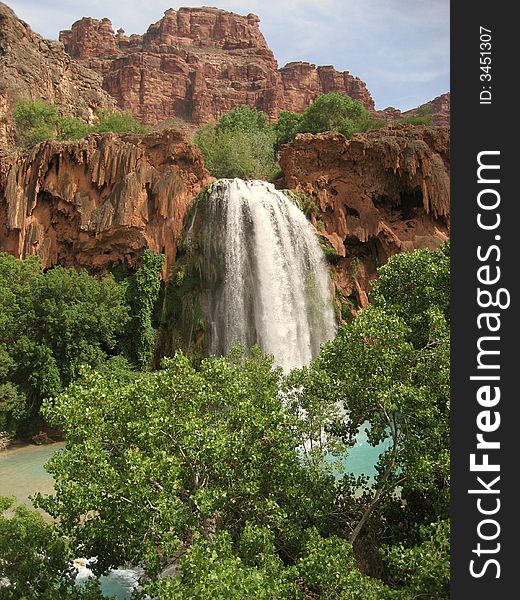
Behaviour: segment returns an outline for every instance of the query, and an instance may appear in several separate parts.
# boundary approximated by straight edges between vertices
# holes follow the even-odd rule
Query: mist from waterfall
[[[336,330],[329,274],[323,253],[313,228],[299,208],[282,192],[269,183],[263,181],[223,180],[215,182],[204,200],[201,236],[202,266],[205,283],[203,310],[206,319],[210,355],[226,354],[237,341],[249,348],[257,343],[262,351],[274,355],[275,360],[285,371],[308,364],[318,353],[322,342],[334,337]]]

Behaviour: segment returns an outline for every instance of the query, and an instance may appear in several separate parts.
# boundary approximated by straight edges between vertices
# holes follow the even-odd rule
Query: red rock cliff
[[[91,120],[96,109],[115,107],[115,102],[102,88],[102,81],[99,74],[72,60],[65,52],[61,43],[45,39],[33,32],[27,24],[17,18],[13,11],[0,1],[0,153],[14,142],[14,129],[12,115],[16,102],[22,99],[42,98],[56,104],[62,113],[77,116],[87,121]]]
[[[126,36],[122,30],[114,33],[110,20],[80,19],[70,30],[61,32],[60,38],[69,54],[81,64],[95,70],[102,75],[104,89],[117,100],[120,107],[128,110],[147,123],[153,124],[170,119],[180,119],[196,125],[216,120],[225,112],[244,104],[257,107],[275,119],[281,110],[301,111],[320,94],[332,91],[344,93],[362,101],[367,108],[374,109],[374,103],[365,83],[348,72],[339,73],[332,66],[317,67],[308,63],[291,63],[280,69],[259,28],[259,18],[253,14],[242,16],[214,8],[181,8],[177,11],[171,9],[143,35]]]
[[[339,255],[335,270],[336,285],[360,306],[366,306],[370,282],[376,275],[376,269],[395,253],[420,248],[435,248],[449,236],[450,194],[449,180],[450,166],[449,128],[429,127],[397,126],[356,135],[349,141],[339,133],[299,134],[294,142],[282,148],[280,161],[288,188],[310,195],[317,208],[311,214],[311,219],[323,232]]]
[[[85,267],[92,271],[103,271],[121,263],[134,266],[145,248],[166,255],[168,266],[174,262],[178,237],[182,228],[186,210],[193,199],[211,179],[204,166],[199,152],[179,132],[165,131],[142,137],[136,136],[95,135],[75,142],[48,142],[38,145],[28,154],[2,166],[0,177],[0,249],[21,258],[34,254],[39,255],[45,268],[58,264],[66,266]]]

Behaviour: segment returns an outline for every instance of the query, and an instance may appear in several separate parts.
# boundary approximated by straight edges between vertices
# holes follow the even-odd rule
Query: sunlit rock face
[[[104,272],[119,264],[135,267],[146,248],[166,256],[165,273],[175,260],[178,238],[182,229],[187,209],[197,195],[211,180],[198,149],[187,141],[183,135],[175,131],[164,131],[144,136],[107,134],[103,136],[95,135],[73,142],[45,142],[35,147],[27,154],[0,165],[0,249],[21,258],[34,254],[39,256],[45,269],[57,265],[86,268],[93,272]]]
[[[149,124],[172,120],[178,126],[195,126],[217,120],[224,113],[238,106],[247,105],[260,109],[274,120],[282,110],[301,112],[320,94],[336,91],[358,99],[370,110],[375,106],[365,83],[347,71],[339,72],[331,66],[317,66],[304,62],[293,62],[280,69],[274,56],[260,30],[258,17],[253,14],[243,16],[220,9],[201,7],[166,11],[162,19],[150,26],[145,34],[128,36],[120,29],[116,34],[109,19],[83,18],[72,25],[71,29],[60,33],[60,39],[74,61],[98,72],[103,78],[104,89],[117,100],[120,107],[131,110],[134,115]]]
[[[339,133],[301,134],[290,144],[281,149],[280,162],[284,175],[283,185],[307,195],[316,209],[308,214],[314,224],[320,222],[322,235],[326,236],[337,252],[333,267],[335,272],[334,283],[358,307],[367,306],[371,280],[377,277],[377,268],[382,265],[395,253],[422,248],[435,249],[449,237],[450,217],[450,129],[445,127],[395,126],[355,135],[350,141]]]

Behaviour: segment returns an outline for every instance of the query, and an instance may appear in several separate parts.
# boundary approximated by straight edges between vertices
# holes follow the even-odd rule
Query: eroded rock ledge
[[[356,135],[349,141],[339,133],[300,134],[293,143],[283,147],[280,158],[286,186],[311,196],[317,205],[311,219],[333,245],[338,255],[334,268],[336,285],[359,306],[365,306],[371,279],[375,279],[377,267],[385,263],[390,256],[398,252],[424,248],[434,249],[449,236],[450,194],[449,180],[450,168],[450,130],[445,127],[427,127],[397,126]]]
[[[211,179],[197,148],[188,143],[182,134],[170,130],[142,137],[138,136],[95,135],[75,142],[46,142],[35,147],[30,153],[0,167],[0,249],[21,258],[37,253],[45,267],[56,265],[83,267],[98,273],[121,263],[134,267],[145,248],[166,255],[168,267],[175,259],[177,241],[182,228],[186,210],[193,199]]]

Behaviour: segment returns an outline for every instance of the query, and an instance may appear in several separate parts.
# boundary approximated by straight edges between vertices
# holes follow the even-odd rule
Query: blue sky
[[[34,30],[48,38],[57,38],[59,30],[69,28],[72,23],[83,16],[98,18],[109,17],[115,28],[123,27],[127,33],[143,33],[151,23],[160,19],[166,9],[182,6],[215,6],[242,14],[253,12],[261,17],[260,27],[281,66],[292,60],[303,60],[322,65],[332,64],[340,70],[348,70],[366,82],[379,109],[392,106],[405,110],[421,104],[449,90],[449,0],[207,0],[200,2],[193,0],[179,5],[166,0],[4,0],[23,19],[29,23]]]

